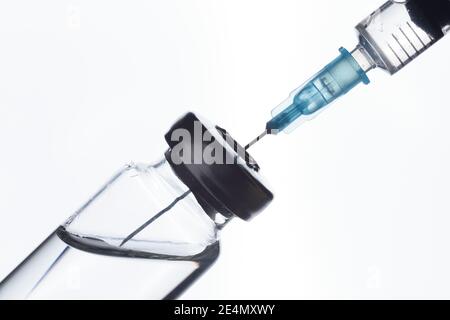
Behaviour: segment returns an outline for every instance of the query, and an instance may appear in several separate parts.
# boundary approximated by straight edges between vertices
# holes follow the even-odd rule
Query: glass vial
[[[0,284],[0,299],[174,299],[215,262],[219,254],[219,232],[235,215],[247,220],[263,209],[272,200],[273,195],[262,182],[258,167],[245,152],[241,155],[234,147],[238,146],[223,129],[204,125],[195,114],[189,113],[175,123],[166,136],[169,147],[163,158],[153,164],[129,164],[112,177],[91,199],[53,233],[8,276]],[[219,161],[208,163],[203,158],[196,162],[194,149],[203,153],[212,147],[223,152],[222,160],[232,159],[231,163]],[[196,130],[200,132],[201,140],[195,140]],[[180,133],[186,134],[185,140],[180,140]],[[191,155],[182,159],[191,150]]]

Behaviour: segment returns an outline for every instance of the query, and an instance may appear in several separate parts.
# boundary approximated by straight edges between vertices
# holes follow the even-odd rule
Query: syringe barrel
[[[378,67],[383,69],[392,74],[397,72],[413,60],[428,48],[443,37],[450,29],[450,0],[390,0],[356,26],[360,42],[359,47],[364,49],[373,64],[373,67]]]

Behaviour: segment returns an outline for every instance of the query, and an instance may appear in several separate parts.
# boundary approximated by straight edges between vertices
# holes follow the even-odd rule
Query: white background
[[[193,110],[228,129],[243,145],[262,130],[272,108],[287,97],[288,93],[336,56],[340,45],[352,49],[356,42],[353,26],[383,3],[378,0],[266,1],[256,0],[76,1],[30,1],[1,1],[0,11],[0,278],[4,277],[60,223],[83,203],[121,165],[133,160],[150,162],[160,157],[165,149],[163,135],[170,124],[187,110]],[[224,230],[221,257],[214,267],[182,297],[195,299],[246,298],[450,298],[449,214],[450,204],[450,112],[449,103],[450,39],[444,39],[393,78],[380,71],[370,73],[372,85],[360,87],[315,119],[291,134],[268,138],[252,150],[277,196],[271,207],[250,223],[235,221]]]

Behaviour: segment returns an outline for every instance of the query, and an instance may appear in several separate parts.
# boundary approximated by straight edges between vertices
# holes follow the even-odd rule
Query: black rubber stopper
[[[273,194],[264,184],[258,172],[260,167],[241,146],[223,129],[216,126],[208,125],[192,113],[187,113],[172,126],[165,136],[170,149],[165,153],[166,158],[177,175],[190,189],[208,214],[218,212],[228,217],[235,215],[245,220],[250,219],[265,208],[273,199]],[[209,158],[204,156],[209,154]]]
[[[444,35],[443,30],[445,27],[450,25],[450,0],[410,0],[406,5],[409,12],[414,22],[437,40],[441,39]]]

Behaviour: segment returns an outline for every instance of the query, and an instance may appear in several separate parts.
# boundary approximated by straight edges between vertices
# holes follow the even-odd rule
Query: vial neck
[[[223,215],[219,213],[216,213],[212,218],[218,230],[221,230],[226,226],[233,220],[233,216],[229,217]]]
[[[205,201],[199,196],[195,194],[195,191],[193,194],[197,201],[203,209],[205,213],[209,216],[219,230],[223,229],[234,217],[234,215],[228,214],[224,214],[217,211],[212,205]]]

